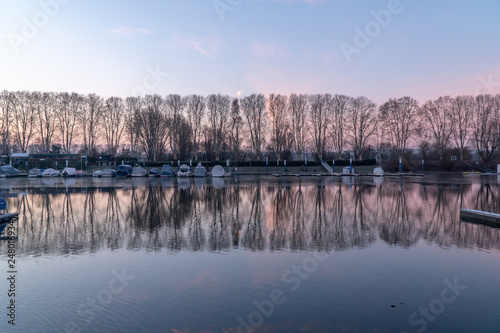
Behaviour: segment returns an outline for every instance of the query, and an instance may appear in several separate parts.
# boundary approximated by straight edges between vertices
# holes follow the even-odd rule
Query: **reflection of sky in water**
[[[495,176],[491,185],[480,179],[446,179],[437,183],[429,179],[385,180],[378,185],[371,180],[355,179],[346,183],[338,179],[275,179],[240,177],[237,184],[227,178],[216,184],[212,180],[142,179],[78,179],[48,187],[44,179],[25,181],[8,180],[0,185],[3,191],[29,193],[24,196],[6,198],[10,212],[17,211],[21,214],[17,247],[19,287],[18,331],[63,331],[67,322],[75,322],[82,331],[159,332],[236,332],[239,317],[246,319],[256,308],[253,303],[268,300],[273,289],[281,290],[286,299],[258,328],[264,332],[288,331],[325,332],[334,330],[355,331],[415,331],[421,326],[411,326],[408,321],[411,314],[440,296],[444,279],[452,281],[455,277],[469,287],[428,326],[427,331],[493,331],[500,307],[496,301],[500,295],[496,279],[499,275],[500,230],[458,221],[459,207],[482,209],[500,213],[499,188]],[[107,288],[113,276],[112,270],[124,272],[135,278],[86,324],[92,308],[86,303]],[[287,273],[311,259],[315,253],[326,257],[304,280]],[[2,262],[6,262],[5,244],[1,244]],[[10,328],[3,319],[0,330]],[[298,280],[300,284],[297,290],[290,289]],[[7,291],[7,283],[3,281],[0,288]]]

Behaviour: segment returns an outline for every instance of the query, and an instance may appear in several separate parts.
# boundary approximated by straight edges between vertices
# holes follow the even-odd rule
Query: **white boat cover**
[[[60,173],[58,171],[51,168],[47,168],[42,174],[43,177],[49,177],[60,176]]]
[[[132,172],[132,176],[136,176],[143,177],[147,175],[148,171],[140,166],[137,166],[133,168]]]
[[[102,171],[100,175],[102,176],[100,177],[112,177],[116,176],[116,170],[108,168]]]
[[[185,164],[181,164],[183,165],[180,165],[179,171],[177,172],[177,176],[182,177],[188,177],[192,175],[191,171],[189,166]]]
[[[62,172],[62,175],[65,176],[76,176],[76,170],[75,168],[65,167]]]
[[[163,165],[161,173],[162,176],[173,176],[175,175],[175,171],[173,169],[170,165]]]
[[[219,165],[215,165],[212,170],[212,177],[224,177],[225,173],[224,169],[223,167]]]
[[[207,173],[207,169],[206,168],[202,166],[201,162],[200,162],[195,169],[194,174],[195,177],[205,177]]]

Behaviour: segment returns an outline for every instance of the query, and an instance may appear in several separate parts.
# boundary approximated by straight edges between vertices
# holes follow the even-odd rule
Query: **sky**
[[[325,93],[367,97],[380,104],[391,98],[410,96],[422,103],[440,96],[473,95],[483,93],[500,93],[500,0],[475,1],[451,0],[212,0],[118,1],[48,0],[34,1],[0,0],[0,90],[16,90],[92,93],[105,97],[176,93],[181,95],[222,93],[234,96],[245,96],[255,93]]]

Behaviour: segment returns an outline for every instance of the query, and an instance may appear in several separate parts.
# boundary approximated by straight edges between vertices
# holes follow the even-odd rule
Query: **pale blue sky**
[[[127,96],[141,92],[167,94],[216,93],[248,95],[252,93],[340,93],[352,96],[367,96],[379,104],[392,97],[412,96],[421,102],[444,95],[500,92],[500,1],[400,0],[388,24],[377,24],[371,13],[387,10],[391,1],[331,0],[243,0],[231,0],[107,1],[55,0],[30,1],[0,0],[0,90],[24,90],[92,92],[105,96]],[[368,45],[355,44],[356,29],[372,28]],[[358,48],[358,53],[351,54],[349,63],[342,52],[341,42]],[[232,8],[219,16],[213,3],[223,3]],[[160,72],[157,81],[148,73],[156,70]],[[42,8],[41,3],[52,3],[48,11]],[[34,32],[25,27],[33,23],[38,31]],[[493,81],[488,87],[480,86],[487,79]]]

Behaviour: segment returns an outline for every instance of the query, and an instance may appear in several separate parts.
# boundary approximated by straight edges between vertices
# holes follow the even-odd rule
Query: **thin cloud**
[[[133,37],[143,35],[147,35],[152,33],[152,30],[143,28],[135,28],[127,26],[121,25],[119,26],[109,30],[113,35],[125,37]]]
[[[174,33],[171,42],[166,45],[167,48],[173,50],[181,50],[187,52],[191,52],[193,51],[202,55],[209,58],[214,58],[215,55],[221,47],[222,39],[218,37],[208,36],[210,37],[190,37],[182,36],[178,33]]]

